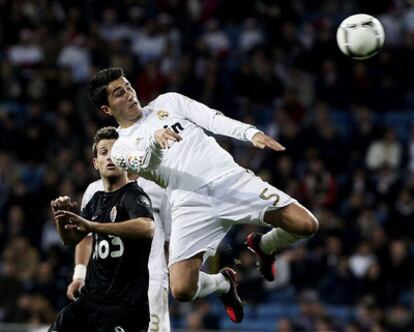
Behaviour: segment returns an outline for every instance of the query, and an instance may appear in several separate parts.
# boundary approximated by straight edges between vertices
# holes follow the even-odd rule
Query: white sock
[[[208,274],[200,271],[199,276],[198,284],[197,286],[197,290],[193,298],[193,300],[197,298],[204,297],[215,292],[219,294],[227,293],[230,289],[230,283],[221,273],[215,274]]]
[[[263,235],[259,244],[260,248],[264,253],[269,254],[273,253],[279,249],[284,248],[297,241],[302,239],[307,238],[307,236],[297,235],[299,234],[290,233],[280,228],[274,228]]]

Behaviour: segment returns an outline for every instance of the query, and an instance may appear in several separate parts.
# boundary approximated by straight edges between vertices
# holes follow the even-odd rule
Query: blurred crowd
[[[274,331],[414,332],[414,79],[414,0],[340,1],[333,0],[251,1],[197,0],[50,1],[45,0],[0,0],[0,322],[49,323],[66,302],[65,293],[73,268],[73,250],[63,246],[56,233],[49,207],[50,200],[60,195],[68,195],[79,201],[88,183],[98,177],[92,166],[91,139],[102,125],[114,125],[113,121],[92,108],[87,96],[86,81],[99,69],[110,66],[122,66],[144,105],[162,92],[175,91],[187,95],[242,121],[254,124],[280,141],[288,150],[283,154],[254,149],[245,143],[218,137],[239,163],[296,198],[316,214],[320,222],[320,231],[313,239],[280,253],[277,263],[279,277],[275,283],[264,283],[255,267],[254,257],[243,247],[244,236],[254,228],[245,226],[232,229],[210,269],[227,264],[235,265],[240,273],[241,294],[249,304],[260,305],[273,292],[286,287],[292,288],[301,311],[296,319],[284,318],[274,322]],[[378,56],[366,61],[354,61],[341,54],[335,44],[336,28],[344,17],[357,12],[364,12],[377,16],[383,24],[386,34],[386,46]],[[219,328],[207,300],[188,306],[172,304],[172,317],[189,328]],[[357,307],[356,317],[340,326],[326,311],[332,305]]]

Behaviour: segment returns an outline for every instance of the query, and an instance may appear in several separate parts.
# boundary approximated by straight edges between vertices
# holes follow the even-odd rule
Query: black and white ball
[[[378,53],[383,46],[385,37],[383,26],[378,19],[370,15],[364,14],[356,14],[345,18],[337,29],[337,43],[341,51],[346,55],[359,60],[367,59]]]

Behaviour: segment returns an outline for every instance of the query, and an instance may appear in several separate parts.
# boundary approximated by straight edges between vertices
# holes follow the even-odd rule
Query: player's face
[[[140,103],[137,97],[136,92],[128,80],[125,77],[121,77],[108,84],[107,89],[107,93],[109,106],[102,106],[101,108],[103,112],[114,117],[121,127],[127,127],[133,124],[141,117],[142,111]]]
[[[124,175],[124,171],[115,166],[111,160],[111,150],[115,140],[111,139],[105,139],[99,141],[96,148],[97,150],[97,155],[94,159],[94,166],[99,172],[102,178],[118,177],[122,177]]]

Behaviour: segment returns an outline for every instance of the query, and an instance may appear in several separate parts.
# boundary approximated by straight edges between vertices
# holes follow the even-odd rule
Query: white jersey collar
[[[142,123],[151,111],[147,106],[146,106],[142,108],[142,116],[132,125],[126,128],[117,127],[117,131],[120,135],[121,136],[127,136],[131,134],[135,129],[137,127]]]

